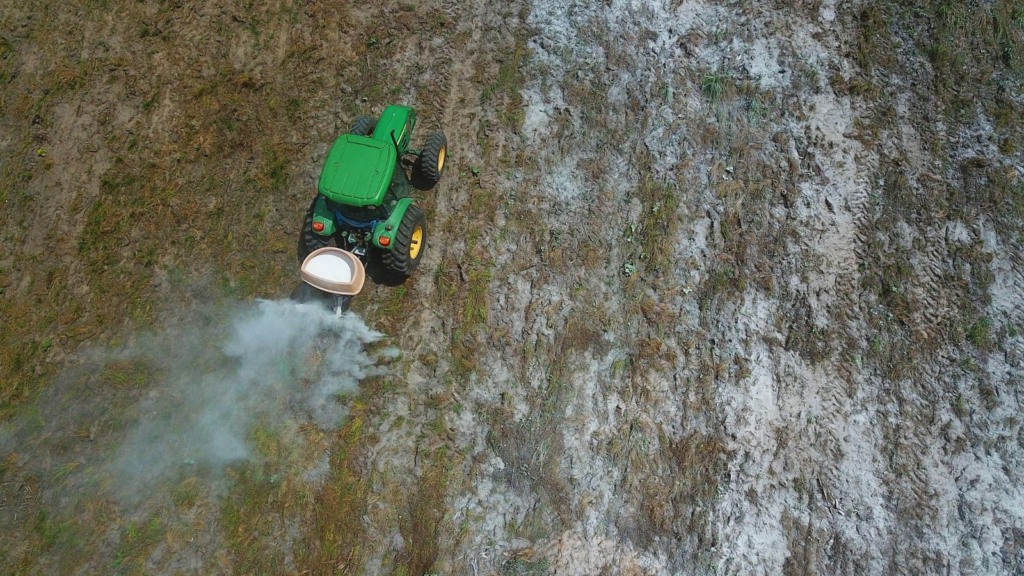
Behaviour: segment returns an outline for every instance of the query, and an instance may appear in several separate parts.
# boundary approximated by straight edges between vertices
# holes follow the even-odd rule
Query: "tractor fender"
[[[408,197],[399,199],[387,220],[378,223],[374,226],[372,234],[372,242],[374,246],[384,249],[390,249],[394,241],[400,224],[407,210],[413,203],[413,199]],[[381,242],[382,237],[386,239],[384,243]]]
[[[333,212],[327,205],[326,197],[318,194],[313,210],[313,216],[312,220],[313,228],[313,232],[318,235],[329,238],[334,234],[336,226]],[[316,230],[321,227],[317,225],[318,223],[322,225],[322,229]]]

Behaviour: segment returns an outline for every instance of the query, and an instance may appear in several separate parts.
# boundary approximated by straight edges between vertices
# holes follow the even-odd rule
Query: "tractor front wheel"
[[[406,211],[400,223],[391,248],[381,252],[381,262],[388,271],[403,279],[408,278],[418,266],[423,256],[423,251],[426,245],[426,218],[420,209],[415,205],[411,205]]]
[[[431,189],[438,183],[443,174],[447,158],[447,141],[444,132],[437,131],[429,135],[418,159],[419,176],[426,189]]]
[[[353,134],[367,137],[372,135],[374,131],[376,122],[372,117],[364,115],[356,118],[350,131]]]

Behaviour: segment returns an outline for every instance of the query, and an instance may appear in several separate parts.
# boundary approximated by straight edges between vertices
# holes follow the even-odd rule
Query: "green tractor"
[[[334,243],[339,249],[350,252],[372,268],[376,267],[395,282],[404,281],[415,271],[422,259],[427,240],[426,218],[411,196],[412,188],[428,190],[434,187],[443,175],[446,161],[447,141],[444,133],[439,131],[429,134],[421,151],[409,147],[416,122],[416,113],[411,107],[391,105],[376,119],[363,115],[356,119],[349,133],[339,136],[330,148],[319,178],[317,193],[307,212],[299,243],[300,261],[313,252]]]

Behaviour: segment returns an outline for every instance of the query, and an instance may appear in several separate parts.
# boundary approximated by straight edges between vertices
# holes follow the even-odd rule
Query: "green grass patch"
[[[154,517],[144,522],[130,522],[122,532],[110,570],[117,574],[140,575],[147,574],[146,562],[153,547],[163,538],[165,531],[159,518]]]
[[[543,558],[539,559],[530,560],[520,557],[512,557],[502,565],[501,572],[502,576],[547,576],[550,572],[550,568],[548,560]]]
[[[75,524],[72,519],[52,515],[44,510],[39,510],[34,525],[34,531],[40,542],[41,552],[45,552],[55,548],[62,548],[71,545],[77,537]]]
[[[991,319],[986,316],[982,316],[969,325],[966,334],[967,341],[976,348],[983,351],[991,350],[993,346],[992,333],[993,328]]]
[[[726,72],[713,72],[705,74],[701,79],[700,84],[701,91],[710,103],[716,103],[723,99],[731,89],[733,81],[731,75]]]

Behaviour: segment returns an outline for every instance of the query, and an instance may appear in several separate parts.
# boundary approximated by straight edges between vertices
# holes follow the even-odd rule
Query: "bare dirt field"
[[[0,3],[0,464],[0,574],[1020,574],[1024,570],[1024,6],[1012,1],[807,1],[399,2],[31,2]],[[418,198],[430,223],[424,263],[402,287],[369,285],[345,318],[284,301],[297,281],[296,239],[328,146],[359,114],[380,112],[392,102],[416,107],[419,136],[443,128],[451,158],[440,186]]]

